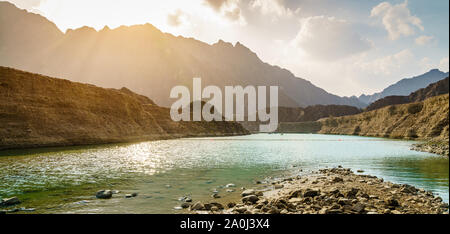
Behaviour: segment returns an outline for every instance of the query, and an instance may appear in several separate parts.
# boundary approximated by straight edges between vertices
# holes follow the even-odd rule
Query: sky
[[[163,1],[157,0],[8,0],[17,6],[42,15],[56,24],[62,31],[87,26],[100,30],[106,25],[112,28],[127,25],[150,23],[165,32],[190,37],[212,44],[220,39],[233,43],[240,42],[255,52],[265,62],[288,69],[297,76],[308,80],[329,92],[342,96],[347,96],[376,93],[401,79],[419,75],[436,68],[447,73],[449,69],[449,0],[338,0],[167,0]]]

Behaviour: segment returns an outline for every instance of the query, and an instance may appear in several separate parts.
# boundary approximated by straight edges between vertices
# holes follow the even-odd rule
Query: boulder
[[[255,190],[251,189],[246,189],[248,190],[244,190],[241,194],[242,197],[247,197],[245,196],[253,195],[255,194]]]
[[[113,194],[111,190],[101,190],[96,193],[96,197],[99,199],[109,199],[111,198]]]
[[[337,183],[345,181],[342,179],[344,178],[338,177],[334,177],[332,181],[332,182]]]
[[[192,210],[204,210],[205,208],[205,206],[200,202],[198,202],[194,204],[189,208]]]
[[[254,195],[249,195],[247,196],[246,196],[242,198],[242,202],[245,203],[250,202],[248,203],[254,204],[259,200],[258,196]]]
[[[10,198],[6,198],[1,200],[0,205],[1,206],[11,206],[16,205],[21,203],[21,201],[16,197],[12,197]]]
[[[399,202],[395,199],[391,198],[387,199],[386,198],[385,202],[387,206],[396,207],[400,206]]]
[[[364,212],[365,206],[364,204],[360,203],[356,203],[352,208],[353,212],[354,210],[355,212],[360,214]]]
[[[303,197],[314,197],[319,195],[321,193],[317,190],[313,190],[309,189],[305,191],[303,195]]]
[[[236,206],[236,203],[232,202],[229,202],[227,205],[228,208],[232,208]]]

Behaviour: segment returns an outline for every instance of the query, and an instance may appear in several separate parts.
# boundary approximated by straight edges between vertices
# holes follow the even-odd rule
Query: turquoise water
[[[448,158],[409,150],[414,142],[364,137],[305,134],[258,134],[246,136],[213,138],[195,138],[113,145],[30,150],[0,151],[0,197],[18,196],[23,202],[20,207],[36,208],[36,213],[178,213],[172,208],[179,205],[178,197],[189,195],[195,200],[209,199],[213,190],[218,190],[223,200],[232,199],[239,194],[240,187],[253,187],[256,181],[263,181],[267,178],[296,173],[301,169],[303,173],[320,168],[342,165],[356,170],[363,169],[365,173],[378,176],[395,183],[406,183],[438,193],[447,203],[449,199],[449,165]],[[93,195],[100,189],[121,190],[112,200],[97,200]],[[236,184],[235,192],[226,192],[223,186],[230,183]],[[138,191],[138,198],[124,199],[123,194]]]

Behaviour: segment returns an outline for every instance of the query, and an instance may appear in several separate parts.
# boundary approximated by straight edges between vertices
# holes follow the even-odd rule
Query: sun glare
[[[84,26],[89,26],[99,30],[106,25],[111,28],[115,28],[124,25],[128,26],[130,25],[150,23],[154,25],[163,31],[168,32],[176,33],[182,29],[182,27],[176,27],[169,25],[167,18],[169,14],[174,14],[177,12],[184,14],[199,15],[211,20],[217,20],[211,9],[206,6],[199,0],[189,1],[178,0],[174,1],[124,0],[98,0],[94,1],[86,0],[79,0],[75,1],[71,0],[47,0],[42,2],[40,6],[35,10],[43,14],[52,21],[63,31],[78,28]]]

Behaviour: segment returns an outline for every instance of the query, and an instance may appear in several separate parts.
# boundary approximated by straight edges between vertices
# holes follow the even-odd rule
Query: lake
[[[288,175],[304,174],[320,168],[341,166],[358,170],[365,170],[364,174],[374,175],[395,183],[404,183],[428,190],[441,196],[445,202],[449,202],[449,158],[426,153],[413,151],[409,147],[416,142],[367,137],[309,134],[257,134],[245,136],[208,138],[193,138],[147,142],[128,144],[4,151],[0,151],[0,197],[18,196],[23,202],[19,207],[36,208],[35,213],[175,213],[184,212],[172,209],[180,204],[178,198],[186,195],[191,196],[194,201],[209,199],[214,189],[223,197],[219,201],[233,200],[238,197],[242,187],[254,187],[257,181],[261,189],[268,185],[267,181]],[[121,190],[113,199],[101,200],[95,198],[96,191],[102,189]],[[234,192],[227,192],[223,186],[230,183],[235,184]],[[126,199],[123,195],[137,191],[138,197]]]

